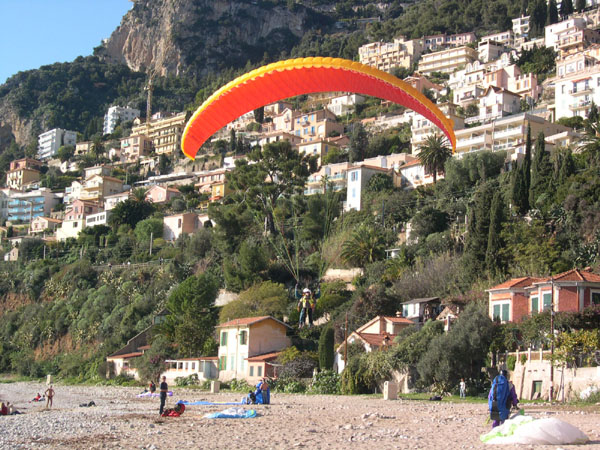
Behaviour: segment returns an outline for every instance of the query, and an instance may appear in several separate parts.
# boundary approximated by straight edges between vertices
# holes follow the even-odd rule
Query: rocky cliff
[[[96,53],[100,56],[114,62],[125,62],[132,70],[153,71],[159,75],[176,74],[204,75],[217,72],[223,68],[243,67],[248,61],[252,63],[261,61],[265,54],[278,57],[286,55],[306,31],[329,24],[329,18],[299,4],[290,8],[265,1],[185,0],[135,0],[132,8],[124,17],[120,25]]]

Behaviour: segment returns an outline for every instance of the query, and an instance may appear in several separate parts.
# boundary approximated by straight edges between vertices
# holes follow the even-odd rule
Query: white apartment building
[[[110,217],[113,211],[107,210],[105,211],[101,211],[97,213],[89,215],[85,217],[85,227],[92,227],[100,225],[108,225]]]
[[[76,147],[77,135],[75,131],[71,131],[57,128],[38,135],[38,159],[44,160],[52,158],[57,152],[60,147],[68,145]]]
[[[480,39],[480,43],[491,41],[495,42],[499,44],[503,44],[508,47],[514,47],[514,35],[513,30],[508,30],[503,32],[493,34],[485,36]]]
[[[395,38],[393,42],[375,42],[364,45],[359,48],[359,59],[361,63],[377,68],[377,69],[389,72],[393,67],[402,67],[409,68],[418,60],[424,49],[423,40],[418,39],[405,41],[403,37]]]
[[[337,116],[346,115],[352,113],[356,109],[356,105],[365,102],[365,97],[358,94],[344,94],[346,95],[339,96],[332,99],[327,106],[327,109]]]
[[[522,152],[526,138],[528,125],[531,125],[531,134],[534,139],[541,132],[548,136],[568,131],[569,127],[547,121],[540,117],[524,113],[506,117],[480,126],[459,130],[455,132],[457,140],[456,153],[459,157],[463,154],[480,151],[507,151],[509,156],[513,154]]]
[[[140,110],[128,107],[115,106],[111,106],[108,110],[104,117],[103,134],[109,134],[113,133],[119,121],[124,122],[131,121],[140,116]]]
[[[443,34],[426,36],[422,38],[424,45],[427,50],[436,50],[463,46],[477,41],[476,35],[472,32],[463,33],[450,35]]]
[[[441,132],[437,125],[433,123],[428,119],[416,113],[411,126],[411,146],[413,154],[418,154],[427,137],[434,134],[440,134]],[[438,106],[445,116],[452,120],[455,131],[464,128],[465,120],[457,115],[456,111],[457,105],[450,103],[439,104]]]
[[[499,43],[495,41],[487,41],[478,43],[478,56],[480,60],[486,63],[489,62],[494,61],[500,58],[502,54],[506,52],[507,48],[506,48],[505,44]]]
[[[554,50],[558,51],[559,35],[566,30],[572,29],[576,29],[580,30],[586,28],[586,24],[584,18],[572,18],[567,20],[546,26],[544,38],[545,46],[554,48]]]
[[[489,86],[486,90],[484,94],[480,96],[478,104],[479,108],[479,115],[465,119],[466,123],[480,122],[485,123],[516,113],[520,112],[520,103],[521,97],[517,94],[502,88],[494,86]]]
[[[478,59],[478,54],[477,50],[463,45],[462,47],[452,48],[433,53],[423,55],[419,63],[418,70],[420,73],[427,76],[434,72],[451,73],[460,68]]]
[[[582,56],[575,58],[568,64],[563,64],[559,73],[554,82],[555,88],[555,100],[556,118],[580,116],[584,118],[588,116],[591,106],[592,100],[596,105],[600,104],[600,65],[586,66],[586,60],[583,54]],[[567,67],[575,63],[578,70],[565,74]],[[560,75],[561,71],[564,75]]]
[[[530,27],[529,22],[530,16],[522,16],[512,20],[512,30],[514,34],[515,38],[523,38],[527,40]]]
[[[347,170],[347,197],[344,207],[346,211],[353,209],[359,211],[361,210],[361,201],[362,193],[366,187],[370,178],[376,174],[383,174],[391,176],[393,170],[374,166],[363,165],[359,166],[353,166]]]

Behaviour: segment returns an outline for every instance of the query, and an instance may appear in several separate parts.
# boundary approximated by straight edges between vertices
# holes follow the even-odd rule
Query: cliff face
[[[190,0],[136,0],[133,7],[124,17],[121,24],[104,44],[97,54],[111,61],[125,63],[132,69],[142,71],[153,71],[159,75],[180,75],[185,73],[203,75],[216,72],[223,67],[243,67],[247,61],[256,62],[261,60],[264,53],[277,54],[288,52],[307,30],[328,23],[328,19],[312,10],[297,4],[292,11],[284,6],[274,6],[260,1]]]

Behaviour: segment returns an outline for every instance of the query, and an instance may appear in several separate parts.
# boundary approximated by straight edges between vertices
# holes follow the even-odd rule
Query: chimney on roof
[[[402,316],[402,311],[396,311],[396,316],[397,318],[401,318]]]

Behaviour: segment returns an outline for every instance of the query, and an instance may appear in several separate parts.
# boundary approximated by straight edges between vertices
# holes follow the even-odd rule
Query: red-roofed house
[[[337,348],[335,356],[334,368],[338,373],[342,372],[345,366],[344,356],[346,343],[351,344],[355,342],[362,344],[367,352],[375,350],[388,345],[392,343],[395,336],[404,328],[414,324],[414,322],[399,315],[395,317],[391,316],[377,316],[351,333],[341,345]]]
[[[274,376],[273,366],[267,364],[277,357],[276,353],[290,345],[290,340],[287,336],[287,331],[291,328],[284,323],[270,316],[261,316],[230,320],[217,326],[219,337],[219,379],[223,381],[234,379],[245,379],[251,384],[264,376]]]
[[[154,203],[165,203],[176,197],[178,197],[182,195],[180,191],[174,188],[156,185],[147,190],[144,198],[148,201]]]
[[[500,320],[504,322],[519,322],[525,317],[549,309],[552,303],[552,284],[554,284],[554,311],[559,312],[578,312],[594,304],[600,304],[600,275],[593,273],[590,268],[584,269],[573,269],[556,275],[552,277],[542,278],[523,277],[510,280],[486,290],[489,294],[489,314],[491,318]]]

